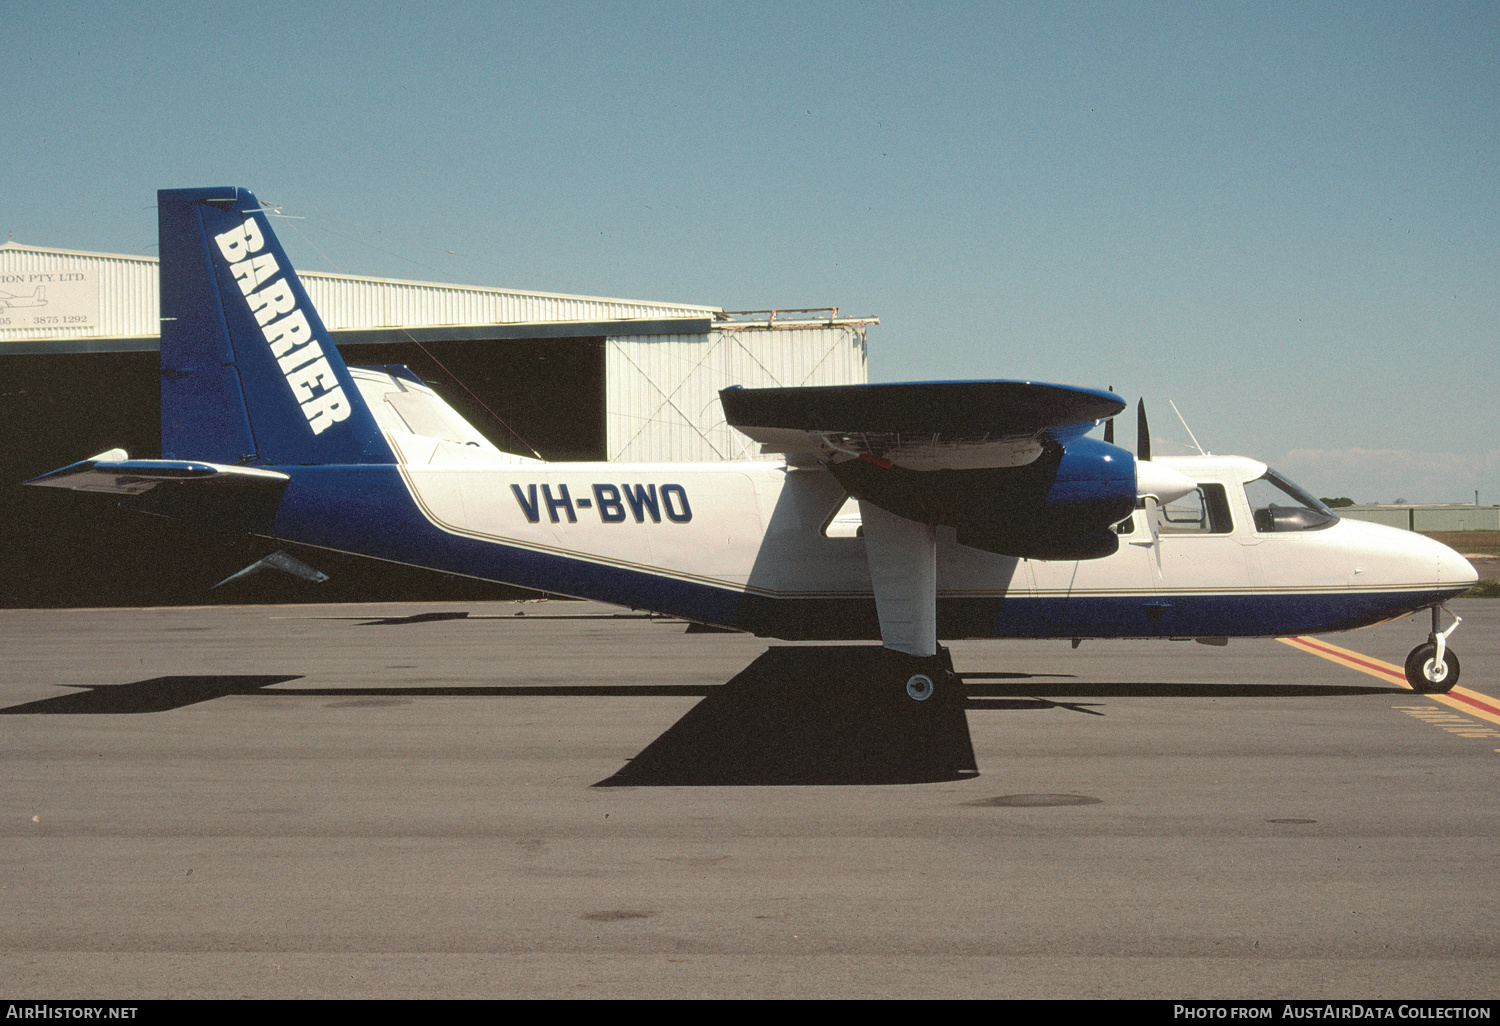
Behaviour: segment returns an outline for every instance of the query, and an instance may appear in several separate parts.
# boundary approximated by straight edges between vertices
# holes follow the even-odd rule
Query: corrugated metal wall
[[[575,296],[298,272],[313,302],[330,330],[386,327],[557,321],[589,321],[637,318],[705,317],[716,313],[718,308],[607,298]]]
[[[27,276],[32,274],[84,269],[97,283],[99,298],[98,318],[95,324],[81,327],[58,326],[15,328],[0,325],[0,342],[9,339],[119,337],[158,336],[159,330],[158,261],[152,258],[43,249],[0,243],[0,282],[7,275]],[[6,283],[0,288],[11,292],[31,290],[35,283]]]
[[[1350,519],[1383,524],[1404,529],[1428,532],[1500,531],[1500,506],[1453,505],[1449,506],[1361,506],[1338,508],[1334,512]]]
[[[298,271],[310,296],[329,330],[544,321],[591,321],[633,318],[706,317],[720,312],[714,307],[345,276]],[[0,342],[11,339],[152,337],[159,334],[158,261],[152,258],[46,249],[0,243],[0,276],[79,269],[97,276],[100,306],[97,324],[85,327],[0,328]]]
[[[1411,511],[1405,508],[1365,509],[1346,507],[1333,510],[1341,517],[1409,530]]]
[[[1415,509],[1416,530],[1434,532],[1488,531],[1500,530],[1500,507],[1455,506],[1444,508]]]
[[[705,334],[609,337],[606,341],[606,422],[608,459],[627,462],[711,461],[759,457],[758,447],[725,423],[717,392],[726,386],[765,387],[864,383],[868,380],[865,323],[832,323],[792,328],[726,328]]]

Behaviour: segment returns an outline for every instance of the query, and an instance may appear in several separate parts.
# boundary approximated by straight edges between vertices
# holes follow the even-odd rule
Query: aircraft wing
[[[216,464],[198,461],[160,460],[131,460],[123,449],[115,449],[26,481],[26,485],[129,495],[138,495],[166,482],[238,486],[276,484],[290,480],[287,474],[255,468]]]
[[[1076,387],[1018,381],[966,381],[780,388],[728,388],[719,393],[728,423],[762,445],[762,450],[835,463],[851,458],[864,458],[911,470],[962,470],[1024,466],[1036,460],[1049,440],[1064,446],[1085,434],[1101,420],[1118,414],[1126,405],[1114,393]]]
[[[1125,403],[1111,392],[1023,381],[975,381],[724,390],[719,394],[729,424],[762,444],[763,451],[787,453],[789,463],[819,463],[833,473],[849,495],[913,523],[954,527],[960,543],[1004,555],[1049,559],[1097,558],[1115,552],[1119,538],[1110,528],[1130,514],[1136,502],[1135,462],[1130,452],[1085,436],[1100,420],[1120,413]]]

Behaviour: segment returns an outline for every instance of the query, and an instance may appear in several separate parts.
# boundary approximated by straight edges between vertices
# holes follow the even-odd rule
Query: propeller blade
[[[1112,417],[1107,419],[1105,423],[1103,441],[1109,444],[1114,444],[1114,418]],[[1111,384],[1108,389],[1112,393],[1114,390]]]
[[[1143,398],[1138,401],[1137,448],[1137,459],[1148,462],[1151,460],[1151,450],[1149,430]]]

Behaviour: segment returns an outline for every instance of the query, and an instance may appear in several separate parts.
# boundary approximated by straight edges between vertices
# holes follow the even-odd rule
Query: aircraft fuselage
[[[388,431],[400,465],[278,467],[291,477],[268,536],[557,593],[624,604],[784,639],[880,639],[864,538],[826,528],[847,497],[828,470],[769,461],[705,464],[533,463],[497,466],[483,453],[466,454],[461,447]],[[1450,548],[1413,533],[1344,519],[1317,530],[1258,531],[1244,485],[1264,472],[1264,464],[1234,456],[1160,460],[1205,485],[1220,485],[1215,517],[1164,519],[1154,534],[1142,509],[1120,528],[1120,550],[1107,558],[1073,561],[1018,559],[959,545],[950,529],[938,529],[938,633],[943,639],[986,637],[1195,637],[1266,636],[1346,630],[1402,616],[1462,593],[1476,579],[1472,567]]]

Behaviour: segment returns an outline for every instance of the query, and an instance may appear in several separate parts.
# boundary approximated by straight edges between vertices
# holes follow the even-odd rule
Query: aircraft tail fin
[[[158,193],[161,297],[161,424],[163,457],[235,465],[344,464],[394,461],[389,448],[254,195],[241,188],[165,190]]]

